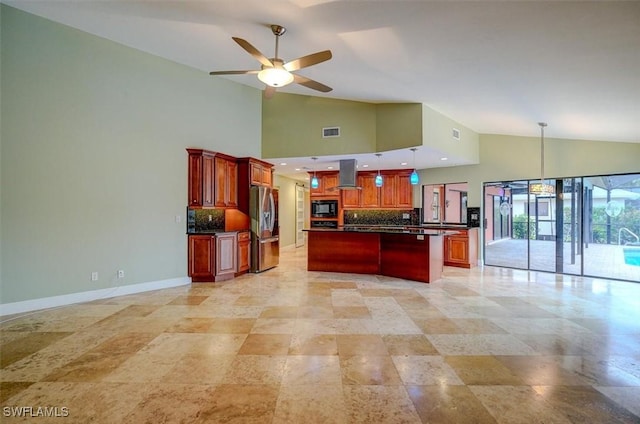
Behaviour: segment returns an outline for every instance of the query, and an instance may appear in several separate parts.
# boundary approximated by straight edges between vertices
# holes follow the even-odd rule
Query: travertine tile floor
[[[2,422],[143,423],[236,423],[640,423],[640,284],[589,279],[488,267],[466,270],[446,267],[442,281],[426,284],[376,276],[307,272],[304,248],[283,252],[280,267],[258,275],[246,275],[226,283],[200,284],[92,302],[15,317],[4,317],[1,326],[1,386]],[[67,417],[11,417],[17,410],[45,414],[38,406]]]

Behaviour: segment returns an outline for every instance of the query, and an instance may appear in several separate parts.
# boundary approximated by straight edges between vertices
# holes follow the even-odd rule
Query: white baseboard
[[[175,287],[192,283],[190,277],[181,277],[171,279],[142,283],[81,292],[49,297],[10,303],[0,304],[0,316],[10,315],[44,309],[63,306],[106,298],[126,295],[167,288]]]

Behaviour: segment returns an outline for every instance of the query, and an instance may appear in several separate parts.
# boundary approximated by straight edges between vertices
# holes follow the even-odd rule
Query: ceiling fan
[[[267,58],[258,50],[246,40],[236,37],[231,37],[234,41],[261,63],[261,70],[213,71],[209,75],[257,74],[259,80],[266,84],[264,94],[266,98],[272,97],[278,87],[282,87],[293,82],[314,90],[322,92],[330,92],[332,88],[313,80],[292,72],[323,62],[332,58],[332,54],[330,50],[325,50],[301,57],[285,63],[284,60],[278,57],[278,39],[286,32],[286,28],[279,25],[270,25],[271,29],[276,38],[275,47],[275,56],[272,58]]]

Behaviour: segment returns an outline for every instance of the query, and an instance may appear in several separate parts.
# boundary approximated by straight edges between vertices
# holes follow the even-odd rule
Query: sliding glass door
[[[485,206],[484,264],[559,273],[628,280],[640,282],[640,174],[629,174],[545,180],[554,189],[543,194],[533,194],[532,186],[540,181],[516,181],[485,184],[484,191]]]

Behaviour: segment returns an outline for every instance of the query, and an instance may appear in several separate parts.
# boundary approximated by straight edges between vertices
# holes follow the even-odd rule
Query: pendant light
[[[375,186],[378,187],[382,187],[383,185],[383,178],[380,173],[380,157],[383,155],[380,153],[376,153],[376,155],[378,158],[378,170],[377,174],[375,178]]]
[[[313,189],[317,189],[319,186],[319,182],[316,175],[315,164],[314,167],[314,172],[313,176],[311,180],[311,188]],[[317,159],[317,157],[312,157],[311,159],[315,162]]]
[[[530,188],[529,193],[535,195],[553,195],[555,190],[554,186],[545,183],[544,178],[544,129],[548,123],[540,122],[537,124],[541,127],[541,172],[540,183],[530,184]]]
[[[412,148],[410,149],[413,153],[413,163],[414,167],[413,171],[410,176],[410,181],[411,185],[417,185],[419,182],[419,177],[415,167],[415,153],[417,149],[418,148]]]

